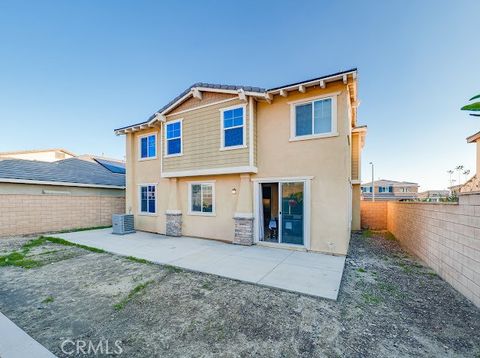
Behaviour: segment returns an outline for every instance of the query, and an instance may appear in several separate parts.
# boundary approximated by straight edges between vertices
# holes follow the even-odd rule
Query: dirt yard
[[[304,356],[393,357],[421,356],[480,357],[480,311],[430,270],[404,252],[390,235],[367,232],[353,235],[338,301],[334,302],[203,274],[188,272],[171,267],[161,266],[46,240],[19,239],[0,240],[0,311],[60,358],[67,355],[60,348],[64,340],[98,342],[118,340],[123,352],[120,356],[133,357],[267,356],[282,357]]]

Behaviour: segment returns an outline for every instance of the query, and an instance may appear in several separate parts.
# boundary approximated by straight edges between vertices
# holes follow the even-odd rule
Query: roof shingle
[[[52,182],[108,186],[125,186],[125,175],[112,172],[100,164],[94,161],[89,161],[76,158],[71,158],[54,162],[46,162],[16,159],[12,159],[0,160],[0,182],[4,179],[13,179]]]

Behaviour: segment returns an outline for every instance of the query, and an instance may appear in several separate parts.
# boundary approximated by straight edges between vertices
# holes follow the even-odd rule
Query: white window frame
[[[246,140],[247,142],[246,135],[246,105],[236,105],[219,109],[220,113],[220,123],[221,128],[220,135],[220,151],[229,150],[241,149],[247,147]],[[238,109],[243,108],[243,144],[241,145],[231,146],[225,147],[225,137],[224,118],[224,112],[232,110]],[[241,126],[236,126],[234,127],[229,127],[228,129],[238,128]]]
[[[155,183],[140,183],[142,184],[138,184],[138,214],[144,216],[157,216],[158,214],[158,191],[157,184]],[[141,188],[143,187],[147,187],[150,186],[154,186],[155,188],[155,213],[145,212],[141,211]],[[147,202],[147,208],[148,206],[148,200]]]
[[[157,133],[155,132],[150,132],[138,136],[137,138],[138,142],[138,160],[141,161],[157,159],[158,153],[158,148]],[[151,136],[155,136],[155,156],[142,158],[141,154],[142,147],[141,143],[143,138],[147,138]],[[147,140],[147,155],[148,153],[148,138]]]
[[[216,216],[216,208],[215,201],[216,203],[215,188],[215,181],[192,181],[188,183],[188,215],[205,216]],[[192,185],[207,185],[207,184],[212,186],[212,212],[208,213],[209,212],[202,212],[192,211]],[[201,191],[201,206],[203,202],[203,191]]]
[[[164,147],[164,158],[175,157],[182,156],[183,154],[183,118],[179,119],[173,120],[172,121],[168,121],[164,123],[164,138],[165,142]],[[167,126],[171,124],[177,123],[178,121],[180,124],[180,141],[181,139],[180,153],[170,154],[168,154],[168,147],[167,130]],[[176,138],[170,138],[170,140],[173,139],[178,139]]]
[[[260,197],[260,185],[263,183],[271,183],[276,182],[280,183],[287,182],[304,182],[304,242],[303,247],[310,251],[311,227],[311,185],[314,178],[313,176],[304,176],[302,177],[273,177],[259,178],[251,179],[254,185],[253,188],[254,219],[254,242],[263,246],[297,248],[302,247],[301,245],[282,243],[269,243],[264,241],[260,241],[259,228]]]
[[[337,96],[342,92],[335,92],[327,95],[317,96],[295,101],[289,102],[288,103],[290,106],[290,137],[289,141],[297,141],[331,137],[338,136],[337,127],[338,120],[337,115]],[[331,113],[331,131],[327,133],[312,134],[308,135],[296,136],[296,107],[302,105],[312,103],[312,132],[314,128],[313,126],[314,120],[314,106],[313,102],[320,100],[326,100],[330,98],[332,102]]]

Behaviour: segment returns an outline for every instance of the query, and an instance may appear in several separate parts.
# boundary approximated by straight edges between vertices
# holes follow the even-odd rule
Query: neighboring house
[[[457,197],[460,192],[460,191],[464,185],[465,184],[458,184],[460,185],[455,185],[451,186],[448,188],[451,194],[452,195]],[[476,177],[475,176],[470,179],[471,180],[472,180]]]
[[[372,200],[372,192],[374,191],[375,194],[374,197],[375,200],[395,200],[402,200],[415,199],[418,194],[418,189],[419,185],[416,183],[401,181],[403,182],[383,179],[375,181],[372,189],[372,182],[365,183],[361,185],[362,199],[365,200]]]
[[[448,190],[427,190],[429,191],[425,191],[418,194],[417,199],[424,201],[433,202],[439,202],[443,199],[447,199],[450,195],[450,191]]]
[[[117,135],[126,134],[127,182],[126,211],[135,214],[135,229],[176,236],[182,235],[214,239],[241,244],[261,243],[305,248],[305,249],[346,255],[351,229],[360,229],[360,155],[367,127],[357,125],[357,70],[343,72],[269,89],[246,86],[216,85],[204,83],[194,84],[143,122],[114,130]]]
[[[0,159],[8,158],[15,159],[20,159],[41,161],[48,162],[54,162],[60,160],[71,158],[77,156],[74,154],[64,149],[45,149],[43,150],[28,150],[22,151],[4,152],[0,152]]]
[[[467,138],[467,143],[476,143],[476,174],[465,183],[461,185],[457,185],[450,188],[453,194],[457,195],[461,193],[465,193],[476,192],[480,191],[480,132],[478,132],[473,135]]]
[[[123,213],[125,204],[125,166],[123,162],[104,158],[83,156],[51,162],[17,159],[0,159],[0,236],[28,234],[77,228],[110,225],[112,213]]]

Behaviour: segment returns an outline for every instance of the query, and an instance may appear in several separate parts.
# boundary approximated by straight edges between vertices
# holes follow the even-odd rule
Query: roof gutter
[[[314,79],[283,86],[270,89],[267,90],[267,93],[272,94],[276,94],[283,90],[287,91],[290,90],[294,90],[299,88],[299,86],[304,86],[306,87],[315,85],[319,85],[323,88],[327,82],[331,82],[339,80],[346,82],[348,75],[352,75],[355,79],[357,74],[357,69],[347,71]]]
[[[0,182],[7,183],[23,184],[46,185],[64,186],[83,187],[94,188],[117,189],[125,189],[125,186],[108,185],[96,184],[76,183],[68,182],[44,181],[32,180],[20,179],[4,178],[0,178]]]

